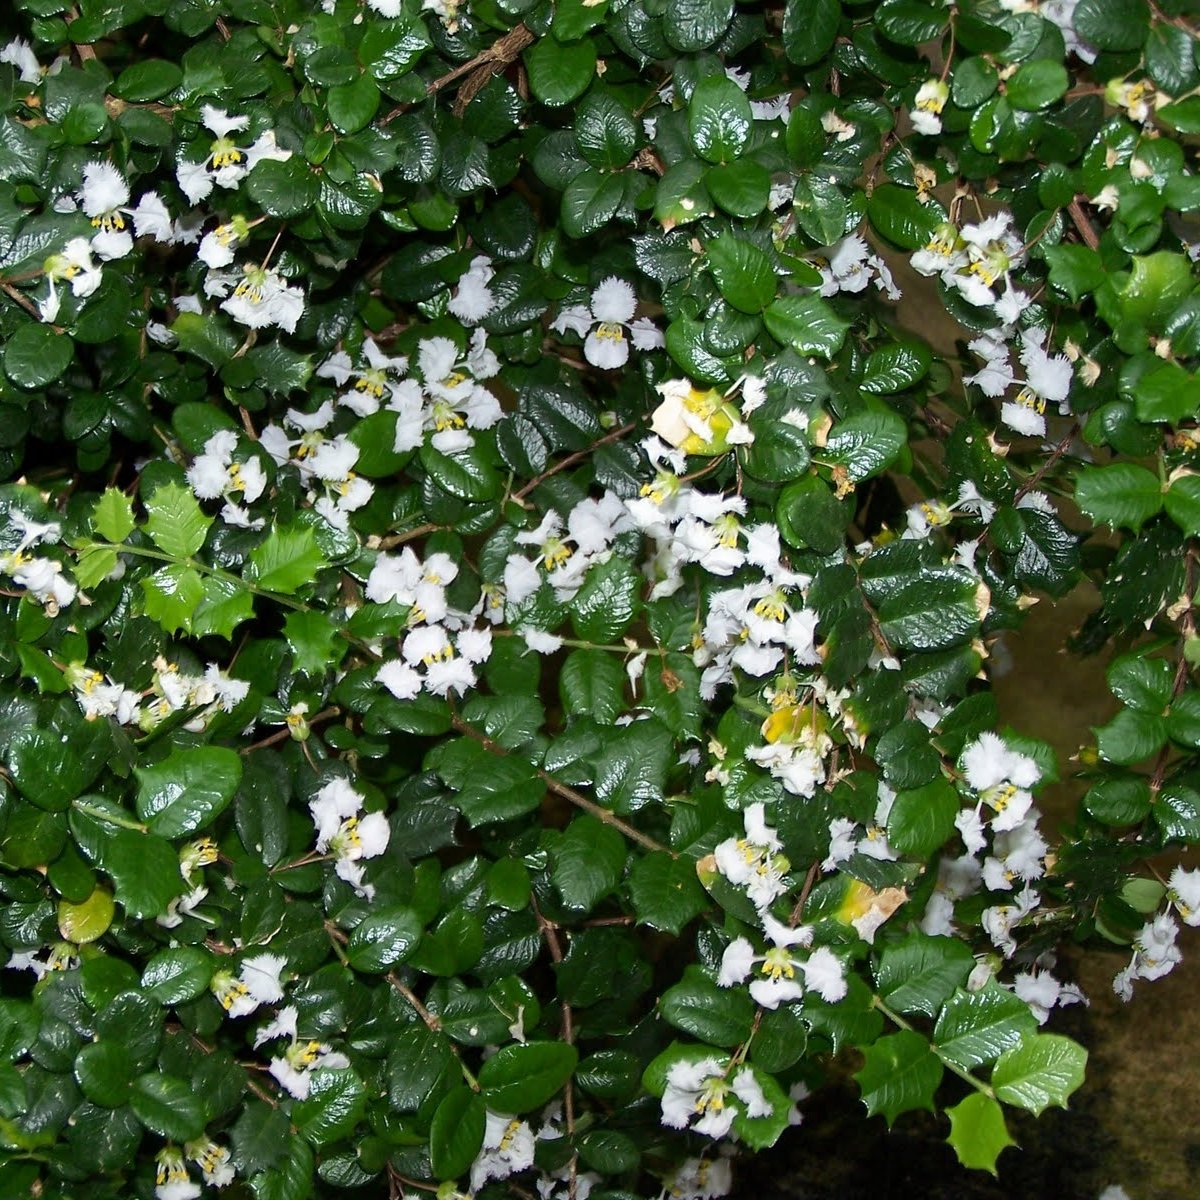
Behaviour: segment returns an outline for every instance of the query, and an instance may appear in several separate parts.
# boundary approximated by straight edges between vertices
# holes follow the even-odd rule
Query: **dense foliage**
[[[1200,839],[1200,643],[1193,620],[1200,491],[1198,246],[1200,95],[1193,0],[468,0],[15,0],[0,18],[0,996],[0,1195],[72,1198],[385,1196],[710,1197],[729,1190],[733,1155],[774,1145],[836,1054],[853,1066],[869,1114],[941,1107],[960,1161],[989,1171],[1010,1141],[1005,1112],[1064,1104],[1083,1079],[1085,1051],[1043,1025],[1081,993],[1053,973],[1064,940],[1128,945],[1121,995],[1178,962],[1178,920],[1200,924],[1200,872],[1148,860]],[[1087,574],[1102,596],[1079,648],[1115,650],[1108,680],[1121,708],[1080,756],[1082,811],[1053,847],[1034,800],[1059,769],[1039,730],[997,729],[988,653],[1037,597],[1061,597]],[[959,352],[948,359],[919,334],[955,320]]]

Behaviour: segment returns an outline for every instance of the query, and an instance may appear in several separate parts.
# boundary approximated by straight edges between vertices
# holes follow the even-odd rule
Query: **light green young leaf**
[[[197,553],[203,544],[212,519],[204,515],[197,500],[188,487],[175,483],[168,483],[159,486],[145,502],[148,518],[144,528],[160,550],[176,559],[189,559]]]

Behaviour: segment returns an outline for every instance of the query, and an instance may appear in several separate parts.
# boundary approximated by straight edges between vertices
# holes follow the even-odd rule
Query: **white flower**
[[[390,839],[390,829],[383,813],[375,812],[359,817],[365,799],[349,785],[345,779],[336,777],[321,787],[309,803],[310,812],[316,829],[316,848],[318,852],[332,854],[335,860],[335,872],[361,895],[370,900],[374,894],[374,886],[363,883],[364,871],[360,860],[376,857],[386,849]]]
[[[183,1154],[177,1147],[167,1144],[156,1155],[156,1179],[155,1194],[156,1200],[194,1200],[202,1195],[202,1188],[189,1178]]]
[[[645,351],[661,347],[664,343],[661,333],[647,318],[633,319],[637,301],[633,288],[629,283],[615,276],[608,276],[594,290],[589,305],[578,305],[562,310],[550,327],[559,334],[570,331],[584,337],[584,355],[588,362],[603,369],[617,369],[628,361],[630,351],[628,333],[635,348]]]
[[[486,318],[495,308],[495,298],[488,285],[495,273],[489,257],[481,255],[473,258],[468,270],[458,281],[456,293],[448,303],[448,310],[464,324],[470,326],[475,325]]]
[[[1167,897],[1184,923],[1190,926],[1200,926],[1200,869],[1187,870],[1181,866],[1176,866],[1169,877]]]
[[[128,207],[130,196],[129,186],[120,171],[107,161],[91,161],[83,167],[81,189],[79,195],[81,207],[97,231],[92,238],[91,247],[101,259],[110,260],[125,256],[132,249],[133,241],[126,227],[126,215],[133,215]]]
[[[993,943],[1007,957],[1011,957],[1016,951],[1016,943],[1010,932],[1021,920],[1036,908],[1041,897],[1027,885],[1012,903],[987,908],[982,912],[981,922]]]
[[[397,381],[407,372],[408,360],[403,356],[390,356],[384,353],[370,337],[363,339],[362,360],[355,369],[348,355],[340,353],[331,358],[316,371],[319,377],[332,378],[338,386],[344,386],[353,375],[355,379],[353,388],[345,391],[338,397],[339,401],[358,415],[363,417],[376,413],[386,394],[390,398],[396,396],[398,389]]]
[[[203,124],[215,135],[206,158],[199,162],[183,159],[177,163],[176,177],[180,187],[192,205],[197,205],[209,195],[215,184],[228,189],[236,188],[257,162],[267,158],[283,162],[291,157],[291,152],[278,149],[273,131],[267,130],[250,147],[240,148],[230,135],[246,129],[249,123],[247,116],[230,116],[222,110],[206,104],[201,111]]]
[[[737,886],[744,886],[758,909],[766,908],[788,889],[785,879],[791,865],[782,853],[782,843],[775,831],[766,825],[764,804],[758,802],[747,807],[743,814],[745,838],[728,838],[715,848],[714,857],[717,870]]]
[[[1051,1008],[1077,1003],[1087,1004],[1086,998],[1076,985],[1062,984],[1048,971],[1040,971],[1035,974],[1030,972],[1022,972],[1014,977],[1013,989],[1018,996],[1028,1004],[1040,1024],[1046,1024]]]
[[[301,289],[290,285],[274,271],[255,266],[244,266],[236,283],[227,279],[213,280],[211,294],[226,295],[220,307],[241,323],[255,329],[277,325],[289,333],[293,333],[304,310],[304,294]],[[206,283],[206,291],[210,291],[210,284]]]
[[[995,733],[986,732],[964,749],[960,764],[967,783],[996,814],[991,823],[995,833],[1015,829],[1024,819],[1033,801],[1028,789],[1038,781],[1040,771],[1034,760],[1009,748]]]
[[[205,1183],[218,1188],[226,1186],[233,1181],[235,1174],[229,1149],[218,1144],[206,1135],[200,1138],[184,1143],[184,1154],[200,1168]]]
[[[911,113],[912,126],[919,134],[930,135],[940,133],[942,128],[941,115],[950,94],[950,89],[944,80],[932,78],[925,81],[917,91]]]
[[[311,1089],[311,1073],[318,1069],[335,1069],[350,1066],[349,1059],[343,1054],[316,1040],[296,1040],[294,1028],[290,1032],[293,1041],[284,1054],[272,1058],[268,1067],[269,1073],[296,1099],[307,1099]]]
[[[18,38],[9,42],[0,49],[0,63],[8,64],[17,68],[21,82],[28,84],[37,84],[41,82],[41,68],[36,56],[27,42]]]
[[[263,1004],[273,1004],[282,999],[284,994],[281,977],[287,959],[277,955],[265,953],[244,960],[237,975],[227,970],[217,971],[210,983],[210,988],[228,1015],[234,1019],[254,1012]]]
[[[1003,404],[1001,415],[1003,422],[1018,432],[1028,436],[1044,436],[1046,431],[1044,416],[1048,403],[1057,404],[1061,413],[1069,411],[1068,400],[1073,374],[1071,362],[1064,354],[1050,355],[1044,350],[1036,333],[1027,332],[1022,337],[1020,356],[1026,370],[1026,382],[1014,399]]]
[[[495,1113],[489,1110],[487,1114],[483,1144],[470,1170],[470,1186],[474,1193],[490,1180],[503,1180],[533,1165],[535,1142],[532,1130],[526,1122],[510,1116]]]
[[[137,237],[148,236],[159,242],[170,243],[177,240],[177,231],[165,204],[156,192],[151,191],[143,194],[138,203],[130,212]]]
[[[1166,913],[1159,913],[1149,922],[1145,924],[1133,942],[1134,951],[1130,964],[1114,978],[1113,988],[1116,993],[1122,1000],[1128,1001],[1132,995],[1132,984],[1135,979],[1153,980],[1167,975],[1182,958],[1182,953],[1175,944],[1179,930],[1173,918]]]
[[[223,516],[234,518],[229,523],[244,526],[250,523],[248,516],[228,499],[239,492],[246,503],[252,503],[261,496],[266,486],[266,475],[258,458],[250,455],[240,462],[233,460],[239,438],[234,430],[221,430],[207,439],[201,455],[196,458],[185,475],[195,495],[202,500],[224,498],[227,502]]]
[[[694,1062],[678,1061],[668,1069],[661,1105],[661,1121],[665,1126],[681,1129],[689,1127],[710,1139],[720,1139],[728,1134],[735,1118],[743,1108],[748,1117],[768,1116],[773,1110],[750,1068],[742,1067],[731,1080],[727,1077],[725,1060],[710,1056]]]
[[[710,1158],[699,1157],[686,1159],[663,1177],[664,1187],[657,1200],[715,1200],[728,1194],[732,1186],[732,1173],[729,1157]]]
[[[75,238],[68,241],[62,251],[47,258],[43,265],[43,271],[48,284],[48,295],[37,304],[43,321],[52,322],[57,318],[61,302],[56,287],[57,282],[68,281],[74,296],[82,298],[92,295],[100,285],[102,277],[101,271],[92,260],[90,242],[84,238]]]

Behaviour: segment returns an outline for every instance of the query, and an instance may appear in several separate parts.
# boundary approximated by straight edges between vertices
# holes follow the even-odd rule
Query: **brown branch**
[[[1081,206],[1079,198],[1075,197],[1067,206],[1067,210],[1076,228],[1086,245],[1093,250],[1099,249],[1099,238],[1088,217]]]
[[[558,934],[558,926],[544,918],[535,896],[531,895],[530,901],[541,932],[546,942],[552,960],[556,965],[561,963],[564,957]],[[572,1078],[568,1078],[564,1087],[564,1107],[567,1133],[569,1138],[573,1138],[575,1133],[575,1110]],[[569,1045],[574,1045],[573,1013],[570,1004],[564,1002],[561,1006],[563,1041]],[[576,1200],[578,1155],[573,1151],[569,1161],[568,1176],[568,1200]]]
[[[273,745],[288,739],[291,735],[290,727],[286,726],[275,733],[241,749],[239,753],[246,754]],[[341,709],[335,705],[318,713],[306,722],[310,727],[341,715]]]
[[[1180,616],[1181,636],[1185,643],[1188,638],[1195,636],[1195,623],[1194,610],[1196,578],[1196,547],[1189,543],[1185,553],[1185,580],[1184,599],[1186,607]],[[1152,803],[1156,802],[1162,787],[1171,751],[1169,739],[1160,750],[1156,759],[1149,784]],[[1188,663],[1181,646],[1180,656],[1176,665],[1171,698],[1172,703],[1183,693],[1189,674]]]
[[[573,453],[538,475],[512,496],[512,500],[520,501],[546,479],[572,466],[586,458],[599,447],[618,440],[636,428],[636,423],[631,422],[612,430],[585,449]]]
[[[667,853],[673,858],[678,858],[678,854],[616,816],[613,812],[560,781],[543,769],[534,768],[535,773],[551,792],[621,832],[624,836],[650,850]],[[508,751],[455,714],[452,718],[452,724],[455,729],[480,743],[486,749],[499,757],[507,757]]]
[[[1061,440],[1047,459],[1021,486],[1017,491],[1012,502],[1014,506],[1026,495],[1035,489],[1048,472],[1053,468],[1066,452],[1079,431],[1079,423],[1073,423],[1071,427]]]
[[[520,23],[511,30],[471,59],[461,64],[426,85],[426,96],[431,96],[462,77],[469,75],[476,77],[468,81],[463,90],[468,93],[462,104],[463,109],[492,74],[515,62],[523,50],[535,40],[535,35],[524,23]],[[388,124],[408,110],[410,104],[401,104],[385,115],[383,124]],[[455,114],[461,116],[461,109],[456,101]]]

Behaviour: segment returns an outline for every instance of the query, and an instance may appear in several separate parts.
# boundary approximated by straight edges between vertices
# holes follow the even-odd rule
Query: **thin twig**
[[[630,422],[611,431],[599,439],[587,448],[573,453],[542,472],[513,495],[512,499],[520,501],[546,479],[573,466],[587,457],[600,447],[618,440],[636,428],[636,423]]]
[[[1068,203],[1067,210],[1077,230],[1087,246],[1094,250],[1099,248],[1099,237],[1082,207],[1077,196]]]
[[[534,768],[535,773],[546,785],[551,792],[616,829],[629,839],[652,851],[668,853],[672,858],[679,858],[677,853],[619,818],[611,811],[558,780],[546,771],[539,768]],[[480,743],[486,749],[499,757],[507,757],[507,750],[456,715],[451,718],[455,729]]]
[[[241,748],[240,753],[245,754],[276,744],[291,737],[291,728],[286,726],[276,732],[248,746]],[[310,727],[334,718],[340,715],[342,710],[335,705],[318,713],[306,721]]]

